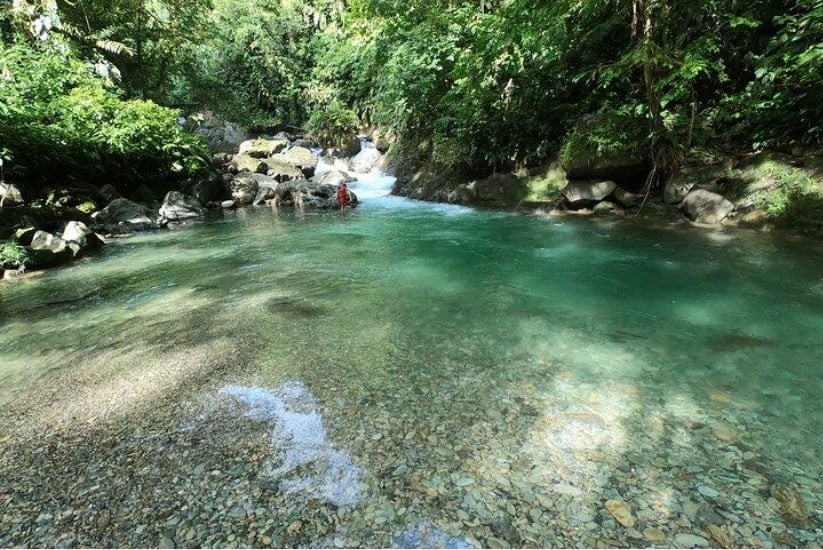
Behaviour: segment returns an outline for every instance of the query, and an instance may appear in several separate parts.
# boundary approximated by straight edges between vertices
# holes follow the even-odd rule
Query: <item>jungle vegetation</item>
[[[553,157],[625,146],[627,140],[647,153],[659,177],[694,149],[758,150],[820,145],[823,132],[823,0],[549,0],[250,0],[242,3],[229,0],[6,0],[0,9],[0,158],[4,159],[5,177],[30,185],[56,177],[96,183],[113,177],[134,185],[147,178],[188,177],[207,165],[205,144],[180,126],[177,117],[205,108],[259,130],[293,127],[329,143],[359,129],[379,126],[406,140],[430,144],[426,154],[443,169],[476,173],[535,165]]]

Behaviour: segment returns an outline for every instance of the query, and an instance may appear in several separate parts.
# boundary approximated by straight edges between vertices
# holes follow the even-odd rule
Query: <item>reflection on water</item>
[[[336,449],[327,439],[326,432],[314,398],[300,382],[290,380],[274,391],[256,387],[226,386],[219,392],[237,398],[248,406],[248,417],[271,424],[273,445],[280,455],[267,475],[278,481],[280,489],[287,494],[318,498],[337,506],[355,505],[360,501],[360,490],[358,486],[358,470],[347,453]],[[300,476],[293,473],[303,466],[309,471]]]
[[[182,230],[143,235],[108,246],[102,256],[2,288],[0,331],[0,475],[9,482],[0,491],[2,545],[155,546],[170,540],[178,545],[255,546],[812,546],[822,544],[823,376],[823,308],[821,251],[811,245],[746,234],[675,230],[591,221],[528,218],[441,205],[423,205],[383,194],[380,183],[363,183],[364,206],[346,214],[245,210]]]

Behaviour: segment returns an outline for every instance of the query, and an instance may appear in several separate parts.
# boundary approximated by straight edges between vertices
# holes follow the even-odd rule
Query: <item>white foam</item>
[[[272,429],[272,442],[282,459],[277,466],[270,466],[268,474],[280,480],[280,490],[288,494],[304,493],[311,498],[318,498],[339,506],[356,504],[360,501],[359,470],[348,453],[337,449],[328,441],[322,418],[317,409],[317,402],[300,381],[288,381],[275,390],[231,385],[221,388],[220,393],[237,398],[249,407],[246,416],[269,424]],[[299,476],[290,474],[301,466],[308,466],[305,473]]]
[[[360,173],[348,170],[341,163],[331,164],[321,157],[314,173],[321,174],[336,169],[344,171],[357,180],[348,185],[357,196],[361,208],[387,210],[412,209],[436,212],[446,216],[456,216],[474,212],[472,208],[454,204],[419,201],[390,194],[397,178],[385,174],[376,169],[368,173]]]

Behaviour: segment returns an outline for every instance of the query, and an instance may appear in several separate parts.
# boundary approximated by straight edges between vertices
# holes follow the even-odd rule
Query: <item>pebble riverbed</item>
[[[423,423],[413,407],[439,400],[436,380],[421,380],[404,395],[387,396],[366,390],[355,404],[332,396],[325,402],[297,379],[271,387],[218,384],[242,358],[232,347],[211,344],[191,349],[185,354],[168,353],[160,364],[136,374],[121,367],[138,356],[103,355],[94,363],[99,370],[79,368],[53,376],[47,388],[3,406],[0,442],[0,545],[8,547],[640,547],[821,547],[821,471],[803,471],[746,443],[766,437],[755,414],[720,391],[706,393],[707,408],[719,402],[734,412],[731,422],[708,418],[699,407],[675,415],[639,415],[630,425],[613,411],[631,412],[633,395],[645,390],[629,384],[612,389],[609,407],[600,402],[595,384],[571,385],[555,399],[493,391],[483,403],[480,394],[454,400],[447,414],[442,410]]]

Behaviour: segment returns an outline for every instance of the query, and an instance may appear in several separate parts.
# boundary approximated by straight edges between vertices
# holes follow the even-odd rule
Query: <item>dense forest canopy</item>
[[[292,125],[329,144],[367,126],[380,126],[402,137],[429,143],[431,160],[449,170],[480,172],[531,165],[587,147],[603,151],[631,142],[643,149],[662,171],[696,148],[784,148],[823,141],[823,0],[708,0],[689,2],[666,0],[472,0],[248,0],[174,0],[6,0],[0,16],[0,156],[21,181],[68,174],[79,179],[99,180],[116,169],[124,179],[191,173],[205,165],[203,144],[180,128],[176,117],[203,108],[262,130]]]

